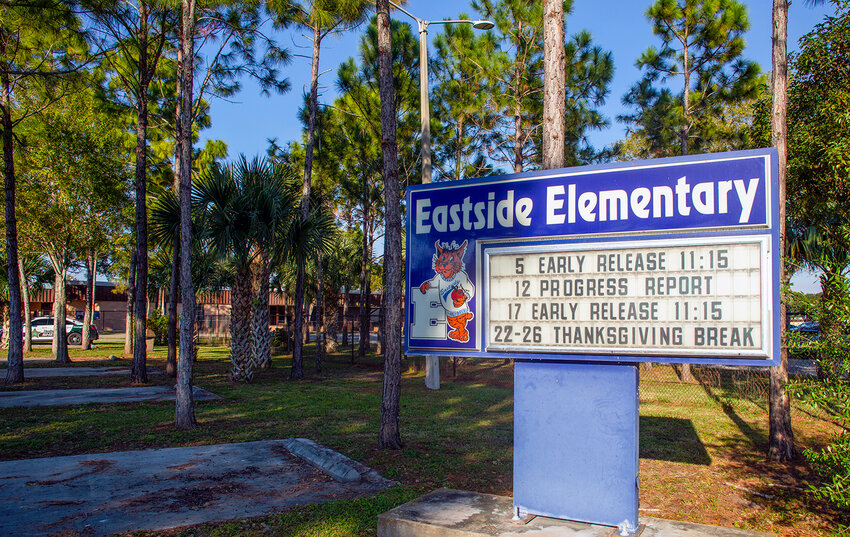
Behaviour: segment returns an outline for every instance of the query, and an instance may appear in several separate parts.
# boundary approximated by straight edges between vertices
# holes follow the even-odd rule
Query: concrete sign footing
[[[520,537],[524,535],[554,537],[607,537],[620,534],[619,529],[608,526],[596,525],[537,516],[524,525],[511,521],[514,512],[512,499],[507,497],[441,488],[378,516],[378,537]],[[653,518],[642,518],[639,528],[641,537],[768,537],[770,534]]]

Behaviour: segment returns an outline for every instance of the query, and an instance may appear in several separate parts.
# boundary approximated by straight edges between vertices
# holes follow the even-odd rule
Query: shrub
[[[154,334],[154,344],[159,346],[167,344],[168,318],[162,314],[159,310],[153,310],[150,315],[147,321],[147,326]]]
[[[788,344],[790,348],[801,348],[811,352],[817,358],[818,378],[795,382],[795,394],[823,412],[842,429],[822,450],[806,450],[803,454],[823,481],[811,488],[816,496],[829,501],[841,508],[850,508],[850,337],[840,332],[837,338],[821,332],[819,339],[815,341],[807,339],[799,334],[789,334]],[[824,317],[823,309],[830,309],[829,314],[838,321],[839,327],[846,326],[849,316],[847,293],[842,293],[828,300],[812,301],[806,309],[811,318],[821,322]]]

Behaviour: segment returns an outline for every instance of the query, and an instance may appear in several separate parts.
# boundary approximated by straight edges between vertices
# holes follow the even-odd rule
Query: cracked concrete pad
[[[0,492],[5,500],[0,503],[0,535],[7,537],[35,537],[70,530],[94,537],[106,536],[117,532],[144,529],[156,530],[207,522],[264,515],[294,506],[373,494],[388,488],[392,484],[363,465],[355,462],[364,478],[356,483],[340,483],[291,455],[281,440],[264,441],[181,448],[172,448],[0,462]]]
[[[173,401],[176,397],[175,387],[169,386],[143,386],[142,387],[114,388],[36,390],[28,390],[0,392],[0,407],[79,405],[93,403],[110,403],[152,401]],[[203,400],[219,399],[219,396],[198,387],[193,387],[193,396],[196,401]]]
[[[543,517],[534,517],[526,524],[511,521],[513,504],[511,498],[442,488],[379,515],[377,537],[610,537],[614,528],[607,526],[589,524]],[[641,517],[639,523],[645,525],[640,537],[768,537],[769,534],[646,517]]]

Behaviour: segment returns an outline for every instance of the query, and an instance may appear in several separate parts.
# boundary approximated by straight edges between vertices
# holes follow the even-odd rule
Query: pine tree
[[[710,139],[711,131],[709,119],[720,112],[723,105],[747,98],[756,98],[759,87],[759,66],[741,57],[745,44],[743,35],[750,28],[746,7],[736,0],[657,0],[645,13],[653,26],[653,33],[663,41],[660,48],[649,47],[637,60],[637,66],[644,71],[644,78],[636,84],[624,99],[624,103],[638,109],[634,115],[622,117],[625,121],[646,132],[646,138],[669,138],[664,131],[675,130],[679,139],[679,154],[686,155],[693,150],[701,150]],[[677,106],[671,115],[669,96],[662,87],[667,83],[682,90],[676,96]],[[651,119],[663,119],[663,123],[652,125]]]

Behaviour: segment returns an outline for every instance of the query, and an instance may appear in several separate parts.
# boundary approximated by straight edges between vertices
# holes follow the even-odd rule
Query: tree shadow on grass
[[[640,436],[640,445],[639,452],[641,458],[693,464],[710,465],[712,460],[705,447],[699,438],[691,420],[677,418],[650,416],[640,416],[639,426]]]
[[[717,395],[712,387],[704,380],[700,377],[699,381],[701,386],[709,397],[718,404],[724,413],[736,426],[745,437],[751,442],[752,446],[758,450],[766,450],[768,440],[765,434],[754,428],[741,417],[729,402],[729,401]]]

